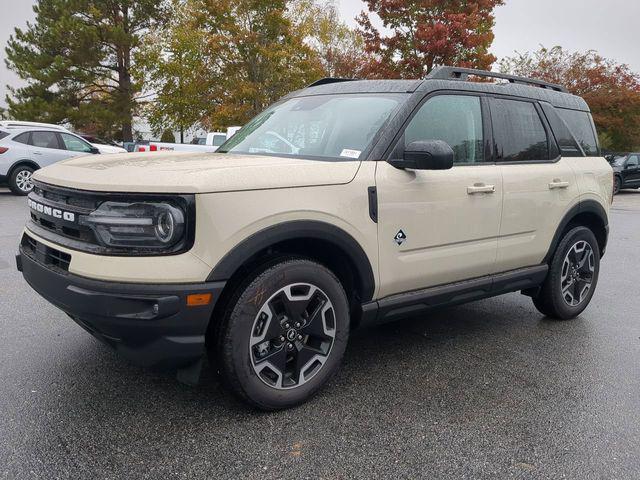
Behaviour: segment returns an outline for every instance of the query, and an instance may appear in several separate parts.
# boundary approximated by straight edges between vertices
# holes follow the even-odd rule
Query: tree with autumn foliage
[[[322,76],[322,69],[312,48],[304,42],[304,36],[288,16],[288,2],[283,0],[179,0],[176,15],[169,29],[154,32],[155,43],[152,47],[153,70],[149,74],[158,100],[152,104],[150,116],[156,128],[183,126],[197,122],[209,129],[244,123],[284,95],[308,84]]]
[[[502,0],[366,0],[370,12],[363,12],[357,19],[364,39],[366,52],[371,56],[365,69],[367,76],[373,78],[421,78],[427,75],[437,66],[444,65],[484,69],[490,69],[496,58],[488,51],[493,41],[494,9],[505,2]],[[376,14],[389,34],[383,34],[372,24],[371,13]]]
[[[603,57],[594,51],[570,53],[559,46],[550,49],[542,47],[537,52],[527,53],[518,53],[501,61],[499,69],[503,72],[528,77],[538,78],[567,87],[570,92],[584,98],[590,106],[600,137],[602,147],[609,150],[620,151],[630,151],[640,147],[640,76],[630,70],[628,66]]]
[[[293,0],[288,8],[288,15],[294,25],[303,37],[306,44],[311,47],[318,60],[323,71],[323,75],[329,77],[357,78],[363,75],[364,60],[366,56],[363,38],[357,30],[351,28],[342,20],[336,3],[332,0]]]

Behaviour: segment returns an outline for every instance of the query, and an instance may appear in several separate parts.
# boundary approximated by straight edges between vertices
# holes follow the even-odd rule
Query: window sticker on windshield
[[[360,157],[361,151],[357,150],[349,149],[343,149],[340,155],[341,157],[358,158]]]

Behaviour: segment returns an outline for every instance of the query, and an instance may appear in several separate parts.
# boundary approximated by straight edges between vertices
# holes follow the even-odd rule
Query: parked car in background
[[[227,132],[209,132],[206,137],[196,137],[189,144],[150,141],[138,142],[135,147],[134,151],[138,152],[153,151],[182,151],[205,152],[215,152],[227,140],[233,136],[241,127],[236,126],[227,128]]]
[[[36,126],[27,127],[23,126],[17,126],[0,127],[0,184],[9,186],[12,192],[18,195],[27,195],[33,188],[31,177],[34,171],[62,160],[83,155],[100,153],[98,149],[80,137],[64,129]]]
[[[127,153],[126,149],[120,146],[115,142],[103,139],[94,135],[81,133],[76,133],[97,148],[98,148],[101,154],[106,154]]]
[[[636,189],[640,188],[640,153],[630,153],[625,155],[619,155],[613,158],[610,162],[614,171],[614,194],[616,194],[622,189]]]

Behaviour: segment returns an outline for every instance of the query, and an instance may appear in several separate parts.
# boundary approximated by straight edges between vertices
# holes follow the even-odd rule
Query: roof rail
[[[358,79],[348,78],[343,78],[327,77],[318,80],[314,82],[306,87],[307,88],[323,85],[328,84],[345,82],[354,81]]]
[[[565,87],[540,80],[512,75],[475,69],[441,66],[433,70],[427,77],[428,79],[455,80],[468,81],[469,75],[481,77],[501,79],[506,80],[510,83],[515,84],[519,84],[539,87],[565,93],[569,93]]]

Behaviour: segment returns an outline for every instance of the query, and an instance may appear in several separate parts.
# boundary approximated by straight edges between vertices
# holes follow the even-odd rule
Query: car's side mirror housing
[[[402,159],[395,159],[389,160],[390,164],[395,167],[401,169],[430,170],[445,170],[453,168],[454,158],[454,151],[447,143],[441,140],[426,140],[424,141],[416,141],[409,144],[405,149]]]
[[[93,154],[99,154],[100,152],[98,148],[96,147],[91,147],[90,149],[90,153]]]

